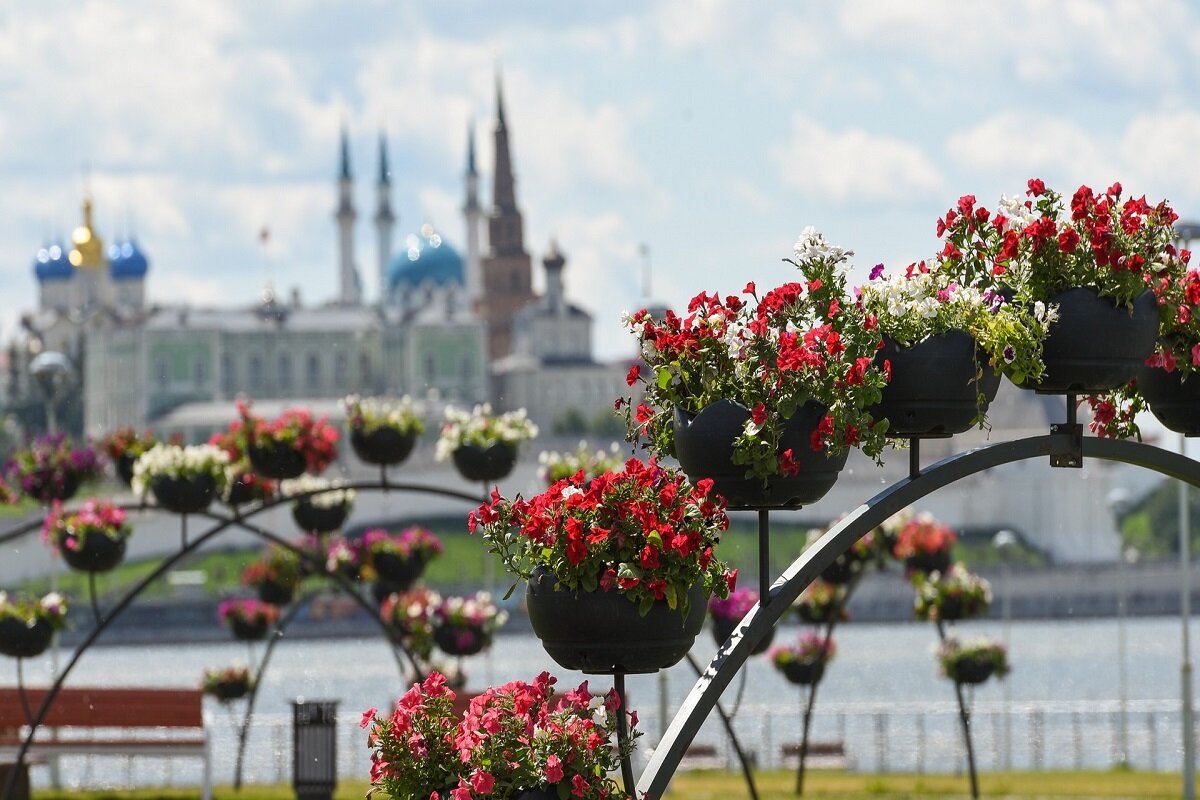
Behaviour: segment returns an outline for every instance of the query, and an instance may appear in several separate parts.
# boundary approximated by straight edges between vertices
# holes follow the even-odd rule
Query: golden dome
[[[71,236],[72,248],[67,256],[69,261],[75,268],[99,268],[106,265],[103,243],[92,227],[92,202],[90,196],[85,196],[83,202],[83,223],[73,231]]]

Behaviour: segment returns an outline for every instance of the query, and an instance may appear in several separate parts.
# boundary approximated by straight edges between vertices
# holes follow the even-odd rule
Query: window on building
[[[292,366],[291,359],[289,354],[284,353],[279,355],[277,368],[278,372],[278,382],[281,389],[290,389],[292,381]]]
[[[306,384],[308,388],[313,389],[317,388],[320,384],[321,377],[320,360],[318,354],[314,353],[310,353],[307,358],[306,369]]]
[[[372,372],[370,356],[365,351],[359,354],[359,379],[364,388],[372,379]]]
[[[472,362],[471,358],[468,356],[463,356],[460,363],[460,367],[461,377],[464,383],[469,382],[473,375]]]
[[[193,364],[193,383],[198,387],[202,387],[207,383],[208,377],[207,361],[203,358],[197,358]]]
[[[156,359],[154,369],[155,379],[160,389],[165,389],[169,382],[169,364],[166,359]]]
[[[348,358],[346,352],[339,352],[335,354],[334,369],[334,379],[337,386],[344,387],[348,379]]]
[[[427,354],[425,357],[425,361],[424,365],[425,369],[425,379],[428,384],[433,385],[436,374],[436,363],[433,354]]]
[[[228,393],[233,391],[236,384],[235,367],[232,353],[226,351],[221,353],[221,379],[223,391]]]
[[[257,390],[262,388],[264,379],[262,358],[260,354],[254,353],[249,356],[248,363],[248,372],[247,381],[250,388]]]

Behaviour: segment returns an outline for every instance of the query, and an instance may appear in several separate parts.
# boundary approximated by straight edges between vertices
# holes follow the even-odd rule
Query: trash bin
[[[294,761],[293,786],[298,800],[331,800],[336,784],[336,721],[337,701],[306,701],[299,697],[293,704]]]

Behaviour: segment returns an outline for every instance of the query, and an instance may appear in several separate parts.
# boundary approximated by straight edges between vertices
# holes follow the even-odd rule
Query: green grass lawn
[[[1094,771],[1090,772],[984,773],[979,779],[981,796],[1014,800],[1034,800],[1038,798],[1136,798],[1150,800],[1181,797],[1178,774],[1125,771]],[[819,770],[807,773],[804,797],[850,800],[899,800],[903,798],[964,798],[969,796],[966,776],[897,774],[871,775]],[[732,800],[749,797],[741,774],[712,771],[692,771],[677,775],[667,796],[684,800]],[[36,800],[182,800],[198,796],[198,788],[66,792],[46,790],[32,793]],[[295,796],[289,785],[250,785],[237,792],[228,786],[216,786],[214,797],[221,800],[284,800]],[[761,772],[756,777],[760,800],[783,800],[794,797],[795,774],[783,771]],[[362,782],[342,782],[334,796],[340,800],[363,799],[369,786]]]

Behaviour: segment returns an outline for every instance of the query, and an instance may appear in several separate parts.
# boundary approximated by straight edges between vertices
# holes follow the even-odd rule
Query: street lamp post
[[[1193,714],[1192,664],[1190,658],[1190,637],[1189,633],[1191,602],[1190,531],[1190,508],[1188,502],[1188,485],[1182,481],[1178,481],[1179,548],[1181,575],[1181,619],[1182,627],[1181,650],[1181,717],[1183,754],[1182,777],[1182,796],[1187,800],[1195,800],[1195,740]],[[1176,243],[1181,247],[1200,237],[1200,222],[1188,221],[1175,224]],[[1185,437],[1181,433],[1179,439],[1179,453],[1186,456]]]
[[[1118,728],[1118,764],[1124,766],[1129,764],[1128,747],[1127,700],[1128,694],[1126,662],[1127,573],[1126,568],[1128,551],[1123,546],[1123,538],[1120,531],[1121,520],[1127,511],[1131,501],[1128,490],[1118,485],[1110,491],[1107,498],[1107,505],[1113,517],[1118,540],[1117,563],[1118,573],[1117,622],[1117,656],[1119,717]]]
[[[1006,651],[1011,651],[1011,565],[1010,552],[1018,543],[1017,537],[1012,530],[1004,529],[997,532],[992,539],[992,544],[999,554],[1002,566],[1002,604],[1003,638]],[[1012,708],[1011,683],[1006,676],[1002,680],[1003,686],[1004,714],[1004,766],[1006,771],[1011,770],[1012,735]]]

